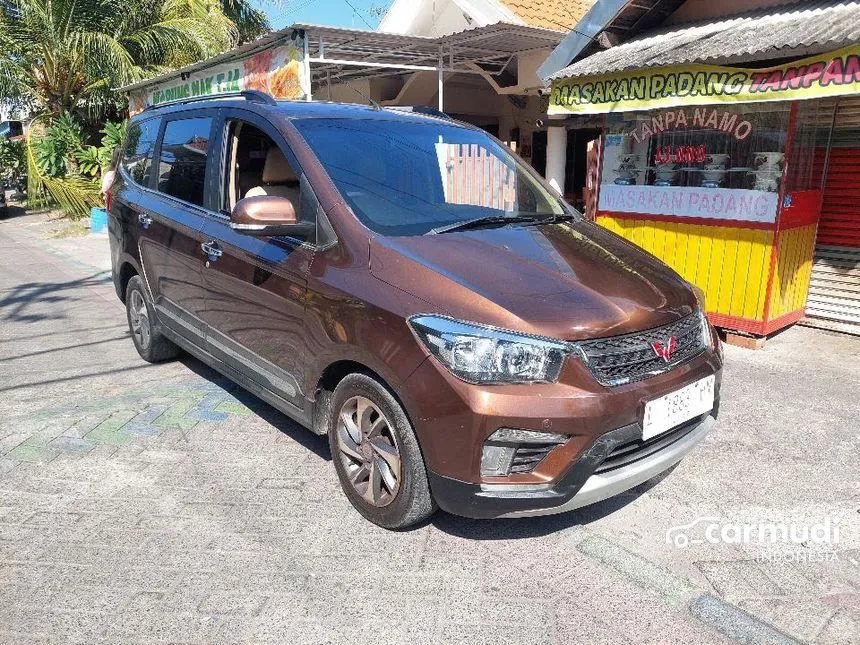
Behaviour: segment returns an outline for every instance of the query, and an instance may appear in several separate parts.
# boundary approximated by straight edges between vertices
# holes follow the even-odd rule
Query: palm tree
[[[125,98],[112,90],[122,86],[219,53],[270,30],[265,15],[246,0],[0,0],[0,102],[27,104],[36,114],[30,130],[46,133],[49,125],[64,115],[75,115],[83,122],[100,123],[107,116],[115,116],[124,112]],[[77,176],[57,177],[43,171],[37,161],[30,136],[27,143],[27,163],[30,187],[29,198],[38,201],[48,194],[66,212],[83,215],[100,200],[95,181]],[[91,130],[97,132],[102,125],[95,125]]]
[[[98,113],[117,100],[113,89],[175,67],[208,57],[233,47],[243,38],[251,38],[269,30],[265,15],[251,6],[248,0],[77,0],[0,0],[0,98],[33,100],[39,111],[52,116],[83,110]]]
[[[252,6],[245,0],[221,0],[221,7],[223,12],[237,27],[239,34],[239,44],[248,42],[271,30],[266,13]],[[279,0],[272,0],[276,5]]]

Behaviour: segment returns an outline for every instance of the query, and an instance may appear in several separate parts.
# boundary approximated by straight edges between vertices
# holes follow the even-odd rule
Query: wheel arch
[[[327,433],[326,421],[330,411],[331,396],[338,384],[347,376],[354,373],[362,373],[376,380],[389,391],[403,410],[410,423],[414,426],[410,413],[402,398],[393,383],[377,370],[358,360],[352,359],[338,359],[328,364],[321,372],[312,391],[313,399],[312,429],[315,434],[323,435]]]
[[[117,294],[121,300],[125,301],[128,284],[133,276],[141,275],[136,266],[131,262],[126,260],[121,263],[118,274],[116,287],[117,289]]]
[[[383,376],[365,364],[354,359],[340,359],[332,362],[323,368],[318,377],[311,393],[313,398],[313,420],[312,429],[315,434],[323,435],[327,433],[327,420],[330,412],[331,396],[338,384],[348,375],[354,373],[363,373],[374,378],[394,393],[394,389]]]

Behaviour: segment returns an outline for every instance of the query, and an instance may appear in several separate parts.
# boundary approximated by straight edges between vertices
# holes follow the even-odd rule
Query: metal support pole
[[[327,96],[327,100],[331,101],[331,86],[330,71],[326,69]]]
[[[439,46],[438,65],[438,108],[440,112],[444,111],[443,107],[444,103],[443,98],[444,72],[444,58],[442,45]]]
[[[310,61],[309,44],[307,34],[303,32],[303,63],[306,86],[306,91],[305,100],[309,102],[312,100],[312,81],[310,65]]]

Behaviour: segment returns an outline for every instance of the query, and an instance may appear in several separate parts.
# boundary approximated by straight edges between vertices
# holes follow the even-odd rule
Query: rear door
[[[305,363],[305,304],[308,268],[315,251],[312,240],[255,236],[237,233],[231,229],[229,213],[236,200],[242,197],[250,185],[261,182],[262,161],[269,143],[279,147],[299,178],[302,173],[282,136],[263,118],[246,110],[226,108],[224,121],[219,133],[221,137],[221,185],[218,194],[222,200],[221,212],[209,217],[204,228],[206,242],[216,251],[204,271],[207,300],[203,318],[207,326],[208,351],[258,384],[299,407],[303,407],[302,373]],[[297,204],[301,219],[314,218],[316,213],[308,214]]]
[[[151,179],[151,195],[141,215],[140,255],[150,290],[161,322],[200,347],[205,347],[205,325],[201,316],[205,301],[203,271],[205,260],[203,225],[209,208],[207,183],[211,178],[211,168],[218,168],[210,159],[210,143],[218,110],[195,110],[191,112],[181,112],[163,117]]]

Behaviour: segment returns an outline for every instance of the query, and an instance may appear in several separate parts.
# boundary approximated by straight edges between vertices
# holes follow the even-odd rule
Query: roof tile
[[[594,4],[595,0],[499,0],[521,18],[527,25],[567,32],[577,23]]]

